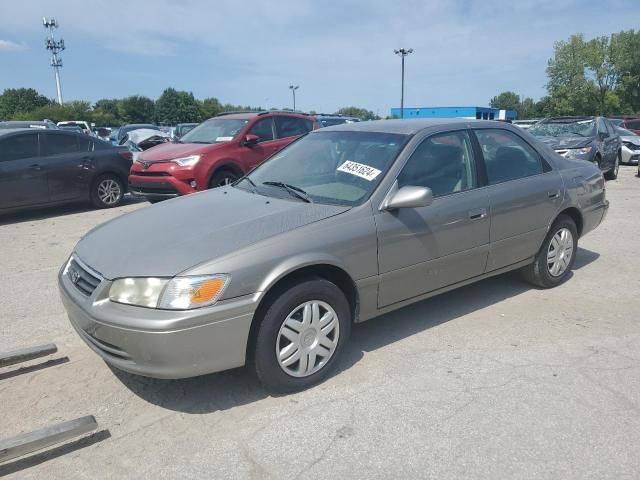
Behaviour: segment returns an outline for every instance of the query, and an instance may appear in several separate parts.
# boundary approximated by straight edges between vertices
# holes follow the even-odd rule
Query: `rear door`
[[[47,203],[49,199],[47,180],[47,172],[39,156],[38,131],[32,131],[4,136],[0,140],[0,209],[13,208]]]
[[[48,172],[48,182],[51,202],[80,199],[86,192],[87,173],[92,161],[92,143],[90,137],[84,135],[67,132],[52,131],[40,132],[42,161]]]
[[[482,152],[488,183],[491,224],[491,243],[487,271],[492,271],[514,264],[532,257],[536,254],[546,234],[548,226],[555,216],[562,201],[563,183],[560,176],[525,139],[507,129],[492,128],[474,130]]]

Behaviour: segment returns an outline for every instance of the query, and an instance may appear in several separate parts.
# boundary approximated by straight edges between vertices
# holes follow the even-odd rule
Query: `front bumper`
[[[187,311],[168,311],[118,304],[110,301],[107,294],[112,282],[103,280],[92,294],[87,296],[79,291],[62,269],[58,278],[61,298],[72,325],[87,345],[107,363],[121,370],[149,377],[170,379],[191,377],[238,367],[244,365],[247,343],[251,324],[258,300],[258,295],[250,295],[223,301],[211,307]]]
[[[165,176],[150,176],[136,175],[133,171],[129,176],[128,180],[129,184],[129,190],[133,195],[158,198],[170,198],[193,193],[197,191],[187,183],[169,175]]]
[[[625,164],[639,164],[640,160],[640,145],[636,151],[636,149],[632,150],[625,145],[621,146],[621,162]]]

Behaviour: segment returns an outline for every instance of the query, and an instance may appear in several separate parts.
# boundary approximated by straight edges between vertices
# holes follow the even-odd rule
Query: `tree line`
[[[17,89],[6,89],[0,96],[0,120],[37,120],[48,119],[55,122],[70,120],[82,120],[93,122],[98,126],[117,126],[129,123],[153,123],[169,125],[185,122],[199,122],[223,112],[232,111],[261,111],[261,107],[245,106],[222,103],[215,97],[206,98],[202,100],[196,99],[192,93],[171,88],[166,88],[156,101],[145,96],[135,95],[120,99],[101,99],[93,104],[85,101],[71,101],[60,104],[40,94],[33,88],[19,88]],[[364,120],[378,118],[373,112],[355,107],[344,107],[336,113],[360,118]]]
[[[582,34],[571,35],[568,40],[559,41],[554,44],[554,55],[548,62],[546,70],[548,81],[546,85],[547,95],[536,101],[531,98],[522,98],[514,91],[504,91],[490,100],[490,106],[494,108],[518,110],[518,118],[522,119],[564,115],[614,115],[640,113],[640,31],[630,30],[586,40]]]

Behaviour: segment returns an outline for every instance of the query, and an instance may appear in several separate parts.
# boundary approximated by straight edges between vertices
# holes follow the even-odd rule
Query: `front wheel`
[[[122,202],[124,195],[124,186],[122,181],[118,176],[111,174],[105,174],[100,176],[93,182],[91,192],[91,203],[97,208],[110,208],[118,206]]]
[[[255,320],[260,322],[256,333],[252,364],[258,378],[267,389],[282,393],[303,390],[324,380],[332,371],[350,333],[351,319],[349,304],[343,293],[335,284],[320,278],[313,278],[297,284],[284,291],[267,306],[262,317]]]
[[[611,170],[607,171],[604,175],[605,179],[608,180],[616,180],[618,176],[620,161],[620,153],[618,153],[615,160],[614,164]]]
[[[560,215],[553,224],[532,264],[528,265],[521,270],[525,279],[530,283],[541,288],[551,288],[561,284],[568,279],[575,260],[575,254],[577,250],[577,243],[578,235],[576,225],[572,218],[566,215]]]
[[[236,181],[239,177],[236,173],[230,170],[224,169],[215,173],[212,177],[209,183],[209,189],[228,185]]]

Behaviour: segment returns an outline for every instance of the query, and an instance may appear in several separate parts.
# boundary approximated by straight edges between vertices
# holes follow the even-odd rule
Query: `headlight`
[[[568,149],[567,154],[567,156],[573,156],[584,155],[588,154],[592,151],[593,147],[589,146],[588,147],[573,149]]]
[[[170,160],[175,163],[176,163],[181,166],[192,166],[196,164],[200,159],[202,155],[192,155],[190,156],[177,158]]]
[[[632,150],[640,149],[640,145],[633,144],[632,142],[627,141],[623,141],[622,144],[629,149]]]
[[[218,300],[228,283],[230,277],[226,275],[214,275],[210,276],[178,277],[171,279],[149,278],[125,278],[114,281],[109,292],[109,299],[114,302],[153,308],[173,310],[184,310],[205,307],[213,304]]]

